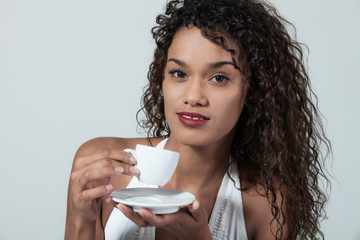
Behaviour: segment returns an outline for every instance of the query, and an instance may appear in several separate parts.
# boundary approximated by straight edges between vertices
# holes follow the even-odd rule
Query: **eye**
[[[217,75],[215,76],[210,80],[217,82],[215,83],[225,83],[223,82],[229,80],[230,79],[222,75]]]
[[[186,74],[180,70],[172,70],[170,71],[169,72],[169,73],[172,77],[177,78],[185,78],[186,76]]]

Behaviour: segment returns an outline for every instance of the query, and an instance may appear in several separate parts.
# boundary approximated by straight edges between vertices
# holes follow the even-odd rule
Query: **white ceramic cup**
[[[138,144],[136,146],[136,150],[132,149],[125,149],[124,151],[131,153],[135,157],[137,161],[136,167],[138,168],[140,173],[136,175],[140,182],[163,186],[169,181],[175,170],[179,160],[180,154],[177,152],[167,150]]]

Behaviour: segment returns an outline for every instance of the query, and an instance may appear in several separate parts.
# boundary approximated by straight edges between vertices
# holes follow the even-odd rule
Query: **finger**
[[[84,170],[91,169],[93,169],[105,167],[115,167],[113,168],[119,167],[123,169],[122,174],[131,175],[133,176],[139,173],[139,172],[138,168],[135,167],[126,163],[122,162],[109,158],[103,158],[91,163],[84,167]]]
[[[203,219],[203,218],[206,214],[206,213],[205,209],[201,208],[200,209],[200,204],[198,200],[194,200],[192,204],[188,205],[188,209],[195,221],[199,221]]]
[[[102,152],[102,156],[111,158],[116,161],[122,162],[130,165],[134,165],[137,164],[137,161],[131,153],[126,152],[122,150],[114,149],[107,149],[106,151]]]
[[[113,200],[111,197],[107,197],[105,201],[110,204],[114,207],[117,207],[115,206],[119,204],[118,203],[114,201]]]
[[[112,158],[104,157],[106,158],[99,159],[89,164],[82,169],[77,172],[81,171],[85,172],[89,171],[90,172],[94,170],[92,169],[98,169],[108,167],[113,167],[116,175],[117,174],[122,173],[122,174],[131,175],[133,176],[139,173],[139,171],[137,168],[127,164],[119,162],[119,161],[111,159]]]
[[[116,206],[123,214],[137,225],[137,226],[142,227],[147,227],[152,226],[150,223],[145,220],[137,213],[132,210],[133,209],[125,205],[121,204],[117,204]]]
[[[144,208],[140,208],[142,209],[139,209],[138,213],[145,221],[154,226],[159,227],[163,227],[167,225],[168,223],[169,218],[170,214],[160,215],[156,215]],[[166,219],[167,217],[167,221]]]
[[[122,173],[124,174],[133,176],[139,173],[139,170],[135,167],[126,163],[118,161],[108,157],[104,157],[93,162],[88,164],[89,165],[84,166],[83,170],[85,171],[89,169],[95,169],[105,167],[115,167],[113,168],[119,167],[123,169]]]
[[[136,167],[126,164],[122,164],[123,170],[124,168],[123,174],[127,175],[134,176],[138,174],[139,174],[139,169]]]
[[[87,189],[96,187],[102,185],[106,185],[111,184],[111,177],[107,177],[109,178],[103,178],[98,180],[92,181],[85,185],[84,189]]]
[[[131,160],[132,156],[130,156],[130,153],[124,152],[123,153],[125,157],[126,158],[122,158],[122,160],[118,159],[114,159],[109,157],[104,157],[88,164],[89,165],[84,166],[84,169],[94,168],[107,167],[105,166],[121,167],[124,169],[123,174],[129,175],[133,176],[139,173],[139,170],[135,167],[133,166],[135,160]]]
[[[76,157],[76,163],[75,167],[80,168],[82,168],[103,158],[109,157],[111,155],[111,151],[108,149],[101,149],[94,152],[92,152],[88,154],[81,155]]]
[[[79,182],[81,186],[85,186],[88,182],[95,180],[101,180],[99,179],[109,178],[115,175],[119,175],[123,173],[124,171],[125,170],[121,167],[106,167],[104,168],[99,168],[85,169],[83,173],[79,180]]]
[[[135,165],[137,162],[135,158],[129,153],[122,150],[114,149],[102,149],[95,152],[85,155],[79,156],[78,159],[78,166],[76,167],[83,167],[96,161],[100,159],[107,158],[109,158],[119,162],[122,162],[131,165]]]
[[[113,189],[113,187],[110,183],[109,185],[95,187],[95,188],[85,190],[80,193],[80,201],[83,202],[87,202],[98,198],[103,196],[108,193]]]
[[[105,158],[107,159],[101,159],[91,164],[90,164],[84,168],[84,171],[88,169],[93,169],[100,168],[108,166],[110,166],[114,168],[122,169],[122,174],[134,176],[139,173],[139,169],[137,167],[124,163],[111,159]]]
[[[104,167],[106,168],[95,169],[97,168],[90,169],[86,169],[82,171],[73,172],[71,176],[71,179],[73,192],[78,193],[82,192],[84,190],[90,189],[99,186],[104,185],[108,185],[110,182],[110,177],[111,177],[115,175],[119,175],[123,172],[123,168],[119,167]]]

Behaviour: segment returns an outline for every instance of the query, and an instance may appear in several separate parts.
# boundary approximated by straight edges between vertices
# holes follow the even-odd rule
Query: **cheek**
[[[173,112],[178,98],[178,91],[174,91],[174,88],[169,87],[168,84],[164,83],[163,86],[163,90],[164,106],[164,110],[166,118],[170,117],[170,112]]]
[[[164,79],[162,86],[164,101],[165,103],[166,101],[167,105],[173,105],[176,103],[177,103],[181,102],[182,96],[182,91],[183,91],[180,86],[169,79]]]
[[[238,120],[242,111],[244,104],[244,100],[243,96],[239,96],[238,94],[231,95],[231,94],[224,98],[223,97],[224,101],[223,104],[217,106],[217,109],[219,109],[222,117],[222,121],[224,122],[224,126],[234,127]]]
[[[231,101],[228,106],[223,109],[223,113],[222,115],[225,119],[225,121],[229,123],[236,123],[241,113],[242,109],[242,105],[238,103]]]
[[[174,92],[174,87],[168,82],[170,81],[165,78],[162,84],[162,92],[163,90],[164,101],[165,101],[169,102],[169,98],[171,98],[176,92],[175,90]]]

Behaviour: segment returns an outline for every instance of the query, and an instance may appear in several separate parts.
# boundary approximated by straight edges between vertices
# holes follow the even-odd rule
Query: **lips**
[[[195,127],[200,126],[204,124],[211,119],[199,113],[187,112],[181,112],[177,113],[178,116],[180,121],[185,125],[191,127]]]

